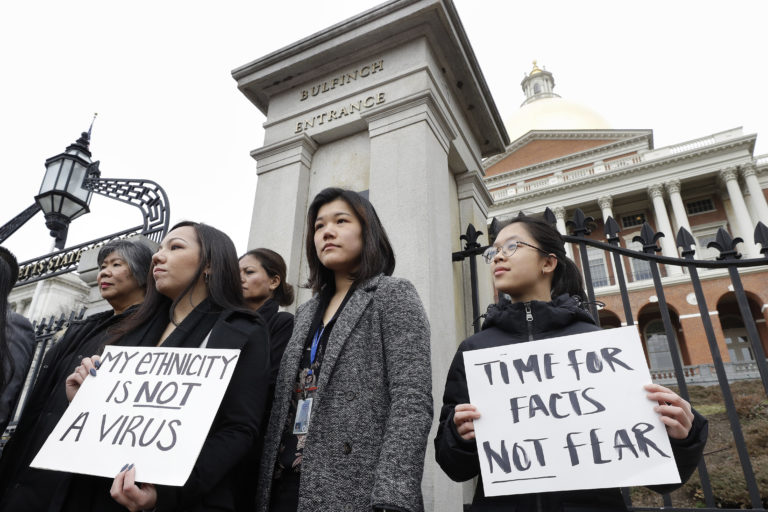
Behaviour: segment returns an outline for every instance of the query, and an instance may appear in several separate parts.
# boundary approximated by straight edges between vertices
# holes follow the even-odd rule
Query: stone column
[[[447,372],[459,342],[465,337],[459,330],[459,325],[463,323],[463,305],[456,302],[456,286],[450,254],[453,248],[453,241],[461,232],[445,228],[456,223],[456,212],[450,205],[457,205],[456,185],[448,165],[448,153],[451,141],[455,136],[443,112],[427,91],[384,106],[373,113],[361,116],[368,122],[370,141],[370,199],[387,230],[392,246],[397,248],[397,264],[395,275],[409,279],[419,292],[431,324],[431,356],[435,411],[440,411]],[[437,423],[435,420],[428,443],[423,487],[426,511],[458,511],[463,501],[462,489],[451,481],[434,462],[434,437]]]
[[[685,228],[688,232],[692,234],[692,231],[687,217],[687,213],[681,195],[681,185],[679,180],[675,179],[665,183],[665,186],[669,195],[675,221],[678,228]],[[677,232],[674,232],[674,237],[676,241]]]
[[[603,222],[606,223],[608,218],[613,216],[612,207],[613,203],[612,196],[600,196],[597,201],[602,213]],[[613,274],[614,284],[617,283],[616,270],[613,259],[610,252],[606,252],[605,257],[606,263],[612,274]]]
[[[756,246],[753,242],[754,236],[754,228],[751,222],[749,213],[740,187],[738,183],[738,176],[736,168],[729,168],[720,172],[720,178],[725,185],[734,211],[735,226],[732,226],[733,233],[733,237],[740,237],[744,240],[743,249],[746,257],[756,257],[760,255],[756,250]]]
[[[749,191],[752,204],[754,211],[757,212],[757,218],[754,223],[756,225],[759,220],[768,226],[768,205],[757,177],[757,171],[753,164],[742,168],[742,175]]]
[[[295,137],[252,151],[251,156],[257,160],[258,185],[256,191],[248,248],[267,247],[282,255],[287,265],[287,281],[295,286],[301,282],[303,255],[306,215],[308,205],[309,175],[313,155],[319,146],[306,133]],[[286,309],[292,312],[301,301],[297,300]]]
[[[679,257],[677,250],[673,231],[669,219],[663,196],[663,187],[659,184],[655,184],[648,187],[648,193],[652,200],[653,207],[656,220],[657,231],[661,232],[665,235],[661,240],[662,255],[675,258]],[[667,275],[677,275],[682,274],[681,267],[673,265],[666,265]]]
[[[603,221],[606,222],[609,217],[613,217],[612,206],[613,202],[611,196],[600,196],[597,201],[602,213]]]
[[[567,235],[567,229],[565,219],[566,211],[564,207],[560,206],[556,206],[553,210],[556,218],[556,225],[559,232],[563,235]],[[565,242],[565,250],[568,257],[573,260],[574,258],[572,244]]]

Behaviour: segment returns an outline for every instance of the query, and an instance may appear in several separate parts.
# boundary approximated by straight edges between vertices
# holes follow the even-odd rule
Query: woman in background
[[[432,417],[429,325],[420,300],[411,282],[391,276],[396,262],[388,238],[370,202],[355,192],[331,187],[320,192],[311,203],[307,217],[306,254],[309,267],[309,283],[316,295],[298,309],[293,334],[281,362],[259,475],[257,511],[284,512],[392,510],[404,512],[422,512],[421,483],[425,450]]]
[[[258,248],[248,252],[239,259],[240,273],[243,293],[247,306],[261,315],[267,324],[270,336],[272,377],[273,384],[276,379],[283,353],[293,331],[294,316],[287,312],[278,311],[280,306],[290,306],[294,300],[294,289],[286,280],[286,264],[282,257],[274,251],[264,248]]]
[[[583,306],[585,300],[583,283],[579,269],[566,255],[562,237],[554,227],[535,217],[519,216],[501,229],[494,245],[485,252],[484,258],[490,265],[496,290],[510,295],[511,301],[490,305],[481,332],[465,340],[459,347],[448,373],[435,446],[437,461],[448,476],[457,482],[479,477],[471,510],[481,512],[519,510],[535,510],[544,512],[577,511],[625,511],[626,507],[619,489],[594,489],[489,497],[484,495],[473,422],[482,414],[469,400],[463,354],[467,351],[589,332],[600,330]],[[667,430],[683,484],[691,476],[701,458],[707,435],[706,420],[692,409],[689,403],[667,388],[655,384],[645,385],[648,398],[659,404],[656,408]],[[668,492],[678,486],[654,486],[655,491]]]

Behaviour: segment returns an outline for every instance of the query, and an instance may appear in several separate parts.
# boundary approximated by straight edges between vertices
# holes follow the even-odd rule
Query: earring
[[[206,284],[209,283],[209,273],[204,273],[204,281]]]

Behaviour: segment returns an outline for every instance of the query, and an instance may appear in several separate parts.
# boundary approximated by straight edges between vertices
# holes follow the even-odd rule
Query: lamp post
[[[65,152],[50,158],[45,162],[46,172],[39,193],[34,199],[44,214],[47,226],[55,240],[55,248],[60,250],[64,248],[69,225],[71,221],[90,211],[89,205],[93,191],[83,188],[85,178],[98,177],[98,167],[91,162],[91,154],[89,150],[90,134],[90,128],[88,132],[83,132],[78,140],[66,148]],[[96,176],[92,176],[92,167]]]
[[[112,239],[142,235],[158,244],[168,230],[170,214],[167,196],[163,188],[151,180],[101,178],[98,161],[92,162],[89,146],[93,121],[91,127],[61,153],[46,160],[45,164],[46,170],[39,192],[34,198],[35,202],[8,222],[0,227],[0,245],[39,211],[44,213],[46,225],[54,239],[54,246],[49,254],[20,263],[20,272],[16,286],[20,286],[75,270],[84,251],[95,248]],[[93,192],[141,209],[143,224],[65,249],[68,227],[72,220],[90,212],[89,205]]]

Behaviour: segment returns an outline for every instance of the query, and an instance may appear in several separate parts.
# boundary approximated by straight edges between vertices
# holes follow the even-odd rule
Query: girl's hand
[[[82,359],[81,364],[75,368],[74,372],[67,377],[65,388],[67,398],[70,403],[80,388],[86,377],[90,375],[94,377],[97,375],[97,370],[100,365],[100,359],[98,355],[95,355],[91,357]]]
[[[123,468],[114,479],[110,492],[112,498],[132,512],[153,509],[157,503],[157,491],[154,485],[150,484],[139,484],[135,483],[135,468],[133,464],[123,466]]]
[[[677,394],[671,390],[658,384],[647,384],[643,388],[649,392],[648,399],[659,402],[654,410],[660,414],[661,421],[665,424],[667,432],[670,438],[675,439],[686,439],[689,433],[694,419],[690,403],[683,399]]]
[[[458,432],[462,439],[467,440],[471,440],[475,439],[474,420],[479,419],[481,416],[474,405],[470,404],[457,404],[455,408],[453,420]]]

